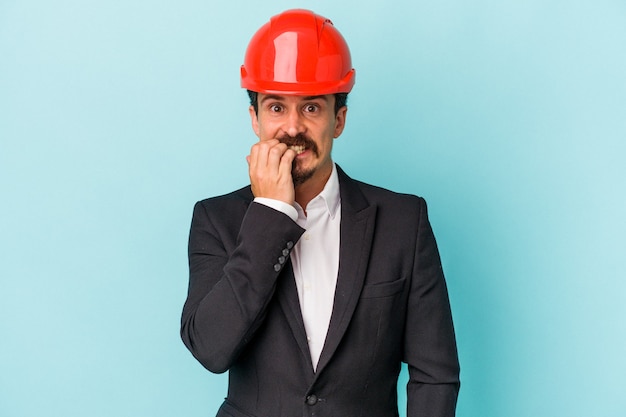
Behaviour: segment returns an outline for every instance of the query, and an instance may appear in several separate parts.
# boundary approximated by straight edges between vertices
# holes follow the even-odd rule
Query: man
[[[341,135],[346,121],[346,97],[355,82],[348,45],[329,20],[306,10],[289,10],[273,18],[252,37],[241,71],[243,87],[250,91],[252,128],[259,139],[248,155],[250,186],[225,195],[196,203],[189,238],[190,283],[188,296],[183,310],[181,332],[184,343],[207,370],[218,373],[229,371],[228,395],[218,413],[218,417],[292,417],[296,416],[347,417],[389,417],[398,415],[396,385],[402,361],[408,364],[410,380],[407,386],[408,416],[453,417],[459,388],[459,368],[448,297],[435,240],[428,221],[424,199],[399,194],[352,180],[331,160],[332,141]]]

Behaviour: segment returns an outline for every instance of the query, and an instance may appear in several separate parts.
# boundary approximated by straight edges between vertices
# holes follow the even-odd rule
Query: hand
[[[274,199],[282,201],[288,204],[293,205],[295,198],[295,191],[291,174],[293,161],[297,155],[295,151],[288,148],[286,144],[282,143],[275,139],[258,141],[251,149],[250,155],[246,157],[249,167],[249,174],[253,193],[255,197],[261,197]]]

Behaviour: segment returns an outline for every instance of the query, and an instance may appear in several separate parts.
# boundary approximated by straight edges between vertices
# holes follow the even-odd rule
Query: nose
[[[289,136],[294,137],[300,133],[305,133],[306,129],[303,118],[299,111],[294,110],[289,112],[284,125],[284,130]]]

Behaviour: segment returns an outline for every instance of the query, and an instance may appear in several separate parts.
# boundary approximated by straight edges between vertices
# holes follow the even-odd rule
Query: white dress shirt
[[[334,165],[330,177],[321,193],[311,200],[306,207],[306,216],[302,207],[295,203],[295,208],[283,202],[265,198],[255,198],[255,202],[267,205],[288,215],[306,230],[291,252],[291,257],[303,320],[307,336],[313,368],[316,369],[325,340],[332,312],[339,264],[339,255],[341,207],[338,176]]]

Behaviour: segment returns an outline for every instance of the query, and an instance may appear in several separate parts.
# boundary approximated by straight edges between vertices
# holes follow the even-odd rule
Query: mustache
[[[304,134],[300,133],[295,136],[285,135],[277,139],[288,146],[304,146],[307,150],[311,150],[316,155],[318,151],[317,146],[315,142]]]

